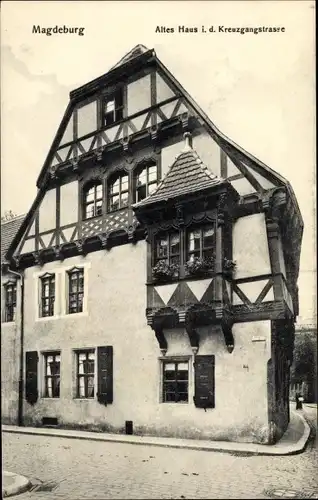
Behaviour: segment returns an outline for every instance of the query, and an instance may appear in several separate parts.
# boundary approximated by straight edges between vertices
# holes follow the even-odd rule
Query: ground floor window
[[[44,354],[45,368],[45,389],[44,393],[45,397],[52,398],[60,398],[60,352],[53,352]]]
[[[178,361],[168,360],[163,362],[163,393],[162,402],[172,402],[176,403],[183,402],[188,402],[189,369],[188,361]]]
[[[88,350],[86,351],[81,351],[76,353],[77,361],[77,394],[76,394],[78,398],[94,398],[95,369],[95,352],[92,350]]]

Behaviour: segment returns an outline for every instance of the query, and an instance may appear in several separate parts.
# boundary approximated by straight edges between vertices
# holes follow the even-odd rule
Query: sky
[[[305,224],[300,269],[300,322],[314,322],[316,304],[315,203],[315,108],[314,1],[297,1],[184,1],[108,1],[54,2],[44,1],[2,2],[1,23],[1,213],[10,209],[19,214],[27,212],[36,194],[36,181],[68,102],[70,91],[107,72],[122,56],[139,43],[155,50],[159,58],[205,111],[220,130],[238,144],[288,179],[294,188]],[[286,32],[272,33],[218,33],[218,26],[231,27],[252,27],[267,26],[284,27]],[[33,25],[46,28],[55,26],[84,27],[84,35],[70,34],[32,34]],[[178,33],[178,26],[201,29],[202,24],[208,33]],[[156,33],[157,26],[174,29],[174,33]],[[216,31],[212,33],[208,29],[213,25]]]

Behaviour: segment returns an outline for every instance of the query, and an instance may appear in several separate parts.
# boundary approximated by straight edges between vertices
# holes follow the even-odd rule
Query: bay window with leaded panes
[[[180,235],[178,231],[173,233],[168,233],[160,235],[156,238],[155,264],[161,261],[167,264],[171,264],[180,265]]]
[[[76,371],[77,387],[76,396],[79,398],[94,398],[95,374],[95,352],[91,350],[76,352]]]
[[[206,259],[212,258],[215,254],[215,228],[212,224],[207,226],[199,227],[195,227],[188,229],[187,234],[187,251],[186,260],[192,262],[195,258]]]
[[[55,291],[55,275],[47,273],[40,278],[41,286],[40,310],[40,317],[47,317],[54,316]]]
[[[111,178],[109,182],[108,197],[108,208],[110,212],[123,208],[128,206],[129,192],[129,183],[128,174],[123,173],[118,176]]]
[[[74,268],[68,272],[68,313],[71,314],[83,312],[84,285],[84,269],[80,268]]]
[[[53,352],[51,353],[45,353],[44,356],[45,373],[44,376],[44,397],[51,398],[60,398],[60,363],[61,359],[60,352]]]

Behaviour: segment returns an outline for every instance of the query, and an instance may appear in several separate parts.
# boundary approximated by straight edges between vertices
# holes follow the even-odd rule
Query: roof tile
[[[182,195],[188,194],[212,187],[213,187],[226,181],[218,177],[208,170],[195,150],[190,148],[179,154],[164,178],[153,193],[143,200],[134,205],[136,208],[149,205],[157,202],[170,200],[178,197]]]
[[[6,252],[7,252],[11,243],[13,239],[17,233],[26,215],[21,215],[6,221],[1,222],[1,263],[4,261]]]

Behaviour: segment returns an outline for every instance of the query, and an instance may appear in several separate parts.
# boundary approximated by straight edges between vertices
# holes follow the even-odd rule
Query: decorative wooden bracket
[[[123,147],[124,152],[128,152],[129,150],[129,145],[130,147],[129,141],[129,137],[124,137],[121,142]]]
[[[150,132],[152,141],[156,141],[157,139],[158,132],[158,128],[155,124],[154,126],[150,127]]]
[[[85,255],[85,253],[84,244],[82,240],[79,240],[75,242],[75,244],[79,254],[81,254]]]
[[[194,325],[192,320],[187,318],[185,322],[185,328],[187,333],[189,337],[191,348],[197,352],[199,348],[199,335]]]
[[[76,159],[72,159],[71,162],[73,172],[78,172],[79,168],[78,160]]]
[[[37,265],[42,265],[43,263],[41,257],[41,255],[39,251],[35,252],[33,252],[32,255],[34,259],[34,263]]]
[[[188,128],[189,122],[189,114],[186,112],[181,115],[180,119],[182,126],[182,128],[185,132]]]
[[[228,311],[224,308],[223,307],[219,307],[215,309],[216,317],[219,321],[218,323],[220,326],[223,333],[225,342],[229,353],[232,353],[234,349],[234,337],[232,332],[233,320],[230,316]]]
[[[57,166],[52,166],[50,169],[49,173],[50,175],[51,180],[56,180],[57,178]]]
[[[184,209],[182,204],[178,204],[177,206],[176,204],[177,217],[176,215],[178,225],[181,226],[183,226],[185,222],[184,219]]]
[[[133,240],[134,242],[135,236],[136,226],[137,225],[133,224],[129,226],[128,227],[127,229],[128,241],[132,242]]]
[[[98,237],[100,239],[102,248],[105,249],[108,247],[108,235],[105,233],[101,233],[103,234],[99,234]]]
[[[95,153],[97,161],[97,162],[101,162],[102,160],[103,150],[100,148],[101,149],[97,149]]]
[[[62,248],[59,246],[58,246],[53,249],[55,258],[60,259],[58,260],[63,260],[64,256],[63,255]]]

